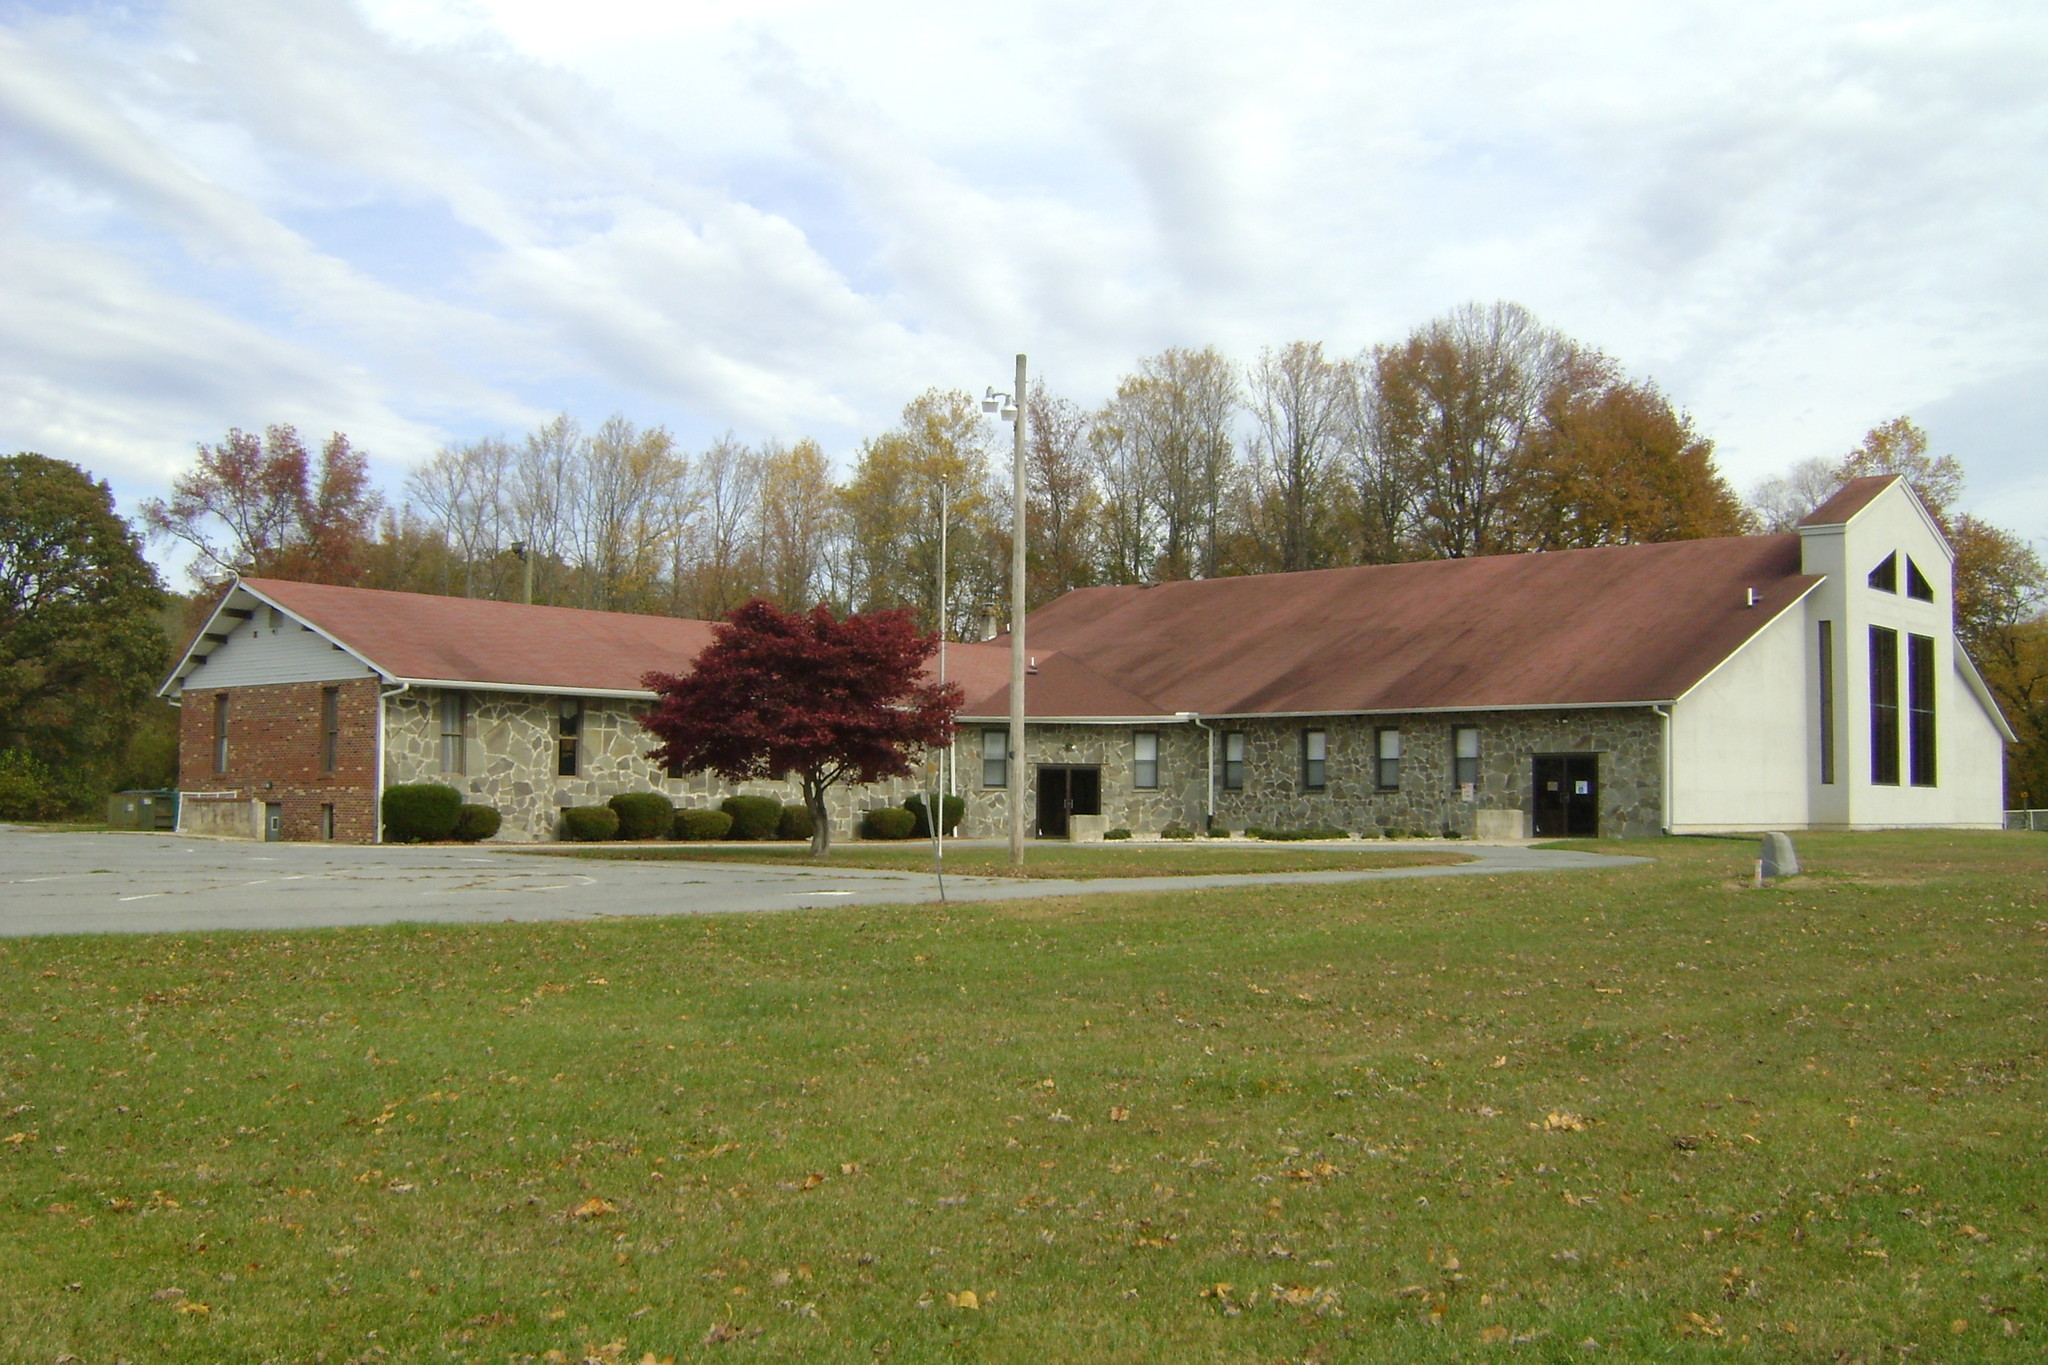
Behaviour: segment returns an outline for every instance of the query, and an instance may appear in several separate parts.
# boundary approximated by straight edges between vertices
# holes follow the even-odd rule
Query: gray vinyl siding
[[[252,619],[236,623],[227,641],[216,646],[206,663],[187,676],[184,686],[197,689],[313,681],[335,681],[372,675],[357,659],[287,615],[278,630],[270,628],[267,609],[258,607]]]

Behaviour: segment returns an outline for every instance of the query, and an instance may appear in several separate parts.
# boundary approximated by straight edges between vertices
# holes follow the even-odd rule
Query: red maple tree
[[[965,697],[958,685],[926,681],[922,666],[937,651],[937,636],[920,635],[907,611],[884,611],[836,618],[823,604],[799,614],[756,598],[731,612],[685,676],[651,671],[643,680],[658,700],[640,723],[661,741],[650,758],[686,771],[712,771],[732,782],[796,777],[813,820],[812,855],[823,856],[831,839],[825,799],[832,786],[848,778],[862,784],[911,774],[909,750],[945,746],[954,735],[953,715]]]

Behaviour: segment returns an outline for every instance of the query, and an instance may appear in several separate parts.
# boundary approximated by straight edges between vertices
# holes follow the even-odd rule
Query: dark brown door
[[[1037,835],[1042,838],[1065,839],[1069,833],[1071,815],[1100,815],[1100,768],[1092,766],[1039,766],[1037,770]]]
[[[1538,838],[1599,837],[1599,791],[1598,758],[1596,754],[1565,755],[1540,755],[1533,758],[1534,834]]]

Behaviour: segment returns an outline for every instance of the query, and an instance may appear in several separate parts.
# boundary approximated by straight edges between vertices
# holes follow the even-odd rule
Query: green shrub
[[[911,795],[902,805],[914,815],[913,837],[930,838],[932,833],[929,820],[928,799],[923,793]],[[965,811],[965,798],[955,795],[946,795],[942,802],[944,833],[950,836],[956,832]]]
[[[1104,840],[1128,840],[1133,837],[1132,831],[1126,828],[1118,828],[1106,831],[1103,836]]]
[[[815,819],[806,805],[788,805],[783,808],[778,823],[775,837],[780,840],[809,842],[815,833]]]
[[[676,839],[696,842],[717,841],[724,839],[732,827],[734,818],[723,810],[683,809],[676,813],[673,835]]]
[[[1206,837],[1218,839],[1227,839],[1231,837],[1231,832],[1227,826],[1218,824],[1208,828]]]
[[[721,809],[732,817],[733,824],[726,837],[732,840],[758,841],[773,839],[779,826],[783,808],[780,801],[771,797],[742,795],[726,798],[721,804]]]
[[[65,803],[55,780],[43,764],[23,749],[0,750],[0,819],[40,821],[53,818],[62,813]]]
[[[1277,829],[1269,828],[1247,829],[1248,836],[1267,841],[1301,841],[1346,839],[1350,837],[1348,831],[1326,827],[1312,827],[1300,829]]]
[[[566,840],[581,842],[599,842],[614,838],[619,829],[619,814],[609,806],[569,807],[562,810],[562,834]]]
[[[903,840],[911,837],[916,824],[916,817],[909,811],[896,806],[870,810],[864,814],[861,827],[862,838],[876,840]]]
[[[460,808],[453,836],[456,840],[467,843],[475,843],[492,837],[500,830],[502,821],[501,813],[494,807],[481,804],[463,804]]]
[[[635,841],[662,838],[669,834],[675,819],[675,807],[665,795],[648,792],[631,792],[614,795],[607,804],[619,817],[618,838]]]
[[[460,794],[455,788],[440,784],[399,784],[387,788],[381,799],[385,841],[397,843],[431,842],[449,839],[456,829],[463,803]]]
[[[1190,840],[1196,838],[1194,830],[1178,825],[1169,825],[1160,831],[1161,839]]]

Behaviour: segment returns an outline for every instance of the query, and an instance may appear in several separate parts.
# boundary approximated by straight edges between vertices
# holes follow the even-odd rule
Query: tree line
[[[1809,459],[1739,498],[1715,466],[1712,441],[1653,384],[1511,303],[1462,306],[1399,339],[1343,356],[1312,340],[1267,348],[1242,365],[1213,348],[1173,348],[1140,360],[1099,407],[1084,407],[1038,384],[1027,396],[1027,600],[1033,607],[1078,587],[1680,539],[1786,529],[1850,476],[1895,471],[1909,477],[1956,546],[1958,629],[2024,737],[2011,759],[2012,798],[2048,803],[2048,574],[2024,540],[1955,509],[1964,472],[1903,417],[1874,430],[1842,457]],[[940,620],[935,595],[942,501],[948,534],[947,633],[971,639],[986,606],[1007,603],[1010,432],[985,418],[972,394],[937,388],[911,399],[891,427],[860,442],[840,475],[815,440],[747,442],[730,433],[692,452],[666,432],[616,415],[588,430],[565,414],[516,437],[493,436],[445,447],[409,471],[395,502],[374,488],[364,456],[337,432],[315,451],[285,424],[203,445],[168,494],[140,510],[145,533],[189,548],[195,585],[187,626],[232,572],[516,601],[529,586],[535,602],[714,619],[758,596],[794,610],[822,602],[840,612],[907,607],[927,629]]]

